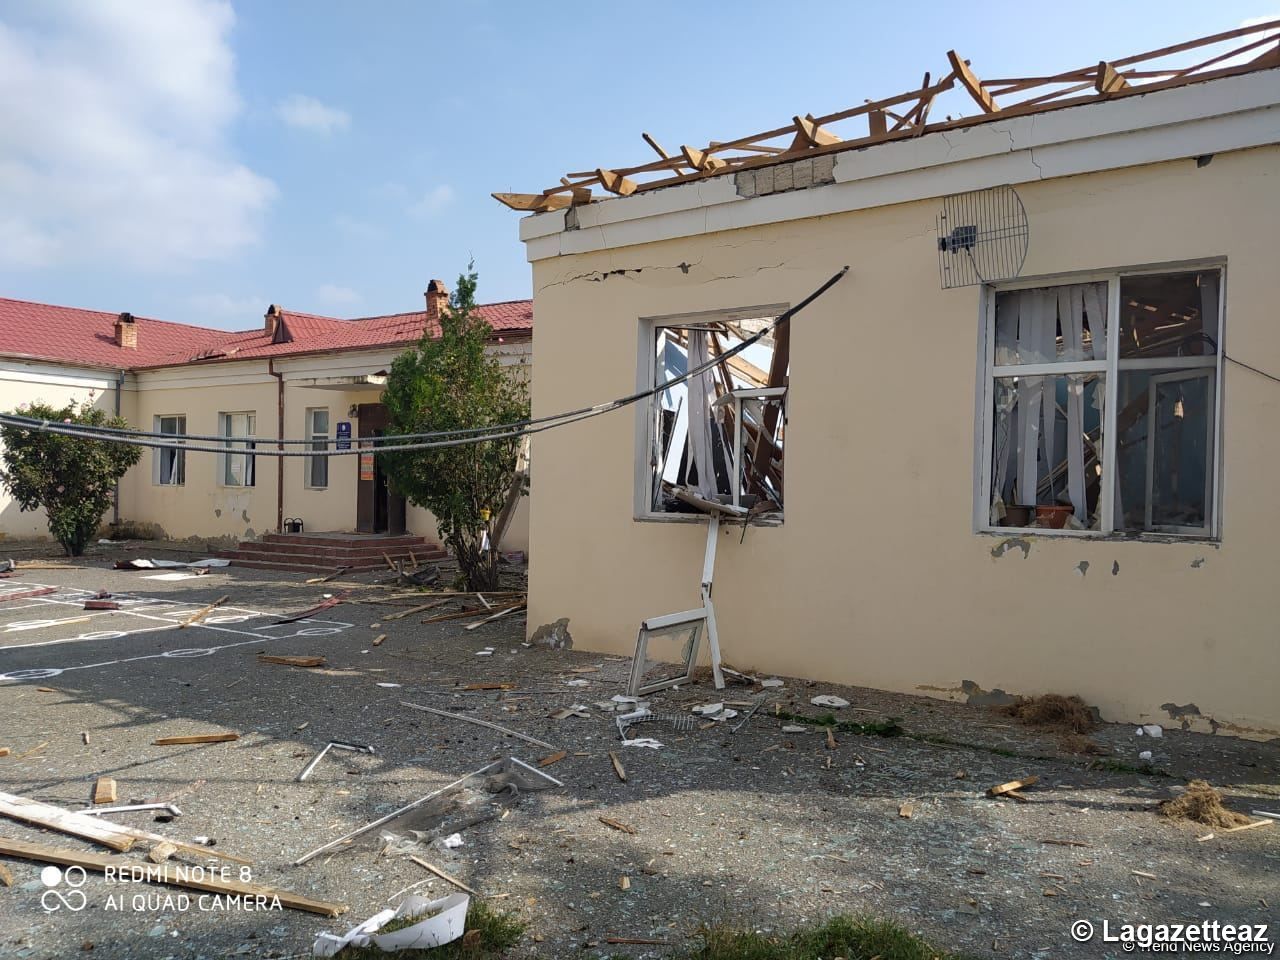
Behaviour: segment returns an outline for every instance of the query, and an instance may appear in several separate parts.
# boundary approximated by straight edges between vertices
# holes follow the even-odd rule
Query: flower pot
[[[1032,507],[1017,505],[1007,505],[1005,509],[1005,516],[1001,521],[1000,525],[1010,527],[1025,527],[1030,525],[1032,518]]]
[[[1036,522],[1039,527],[1054,529],[1062,529],[1066,526],[1068,518],[1074,513],[1074,508],[1070,506],[1050,505],[1036,505]]]

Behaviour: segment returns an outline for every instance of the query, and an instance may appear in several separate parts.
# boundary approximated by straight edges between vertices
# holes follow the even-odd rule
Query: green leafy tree
[[[388,436],[479,428],[527,419],[530,410],[527,385],[520,374],[510,375],[485,348],[492,338],[492,328],[476,311],[477,275],[472,266],[459,278],[446,310],[442,311],[439,337],[426,330],[421,341],[394,360],[382,399],[388,411]],[[393,487],[410,501],[430,511],[437,518],[439,536],[452,551],[471,590],[492,590],[498,583],[498,545],[485,536],[511,491],[520,442],[519,437],[434,449],[381,454]]]
[[[0,426],[0,463],[0,481],[24,512],[43,508],[47,514],[49,530],[70,556],[80,556],[113,501],[115,483],[141,458],[141,448],[120,443],[84,439],[11,425]],[[63,423],[125,428],[128,422],[96,408],[88,401],[57,408],[40,402],[18,406],[17,415]]]

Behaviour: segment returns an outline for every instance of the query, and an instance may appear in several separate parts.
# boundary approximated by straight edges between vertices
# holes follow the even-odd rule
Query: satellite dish
[[[942,289],[948,289],[1014,278],[1021,274],[1029,242],[1029,228],[1025,210],[1018,194],[1012,186],[1004,185],[987,189],[952,195],[944,198],[942,210],[937,219],[939,262]]]

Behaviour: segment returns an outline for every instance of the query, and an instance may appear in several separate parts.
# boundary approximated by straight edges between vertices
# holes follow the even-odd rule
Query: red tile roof
[[[137,348],[122,348],[116,344],[115,327],[119,314],[0,298],[0,355],[59,362],[75,365],[120,369],[149,364],[181,352],[193,354],[225,334],[215,330],[190,325],[137,317]]]
[[[0,299],[0,355],[49,360],[73,365],[142,368],[182,365],[187,363],[285,357],[338,350],[345,351],[408,345],[420,339],[428,317],[424,311],[347,320],[282,310],[284,338],[277,342],[261,328],[234,333],[138,317],[137,349],[120,348],[115,342],[115,314]],[[523,300],[480,305],[476,311],[490,323],[497,339],[530,335],[533,321],[532,301]]]

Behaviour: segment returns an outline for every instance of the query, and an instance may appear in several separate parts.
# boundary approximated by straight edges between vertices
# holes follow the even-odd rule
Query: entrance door
[[[369,451],[358,456],[357,532],[402,535],[406,529],[406,500],[391,490],[381,457]],[[387,415],[384,404],[358,404],[359,439],[363,440],[386,435]]]

